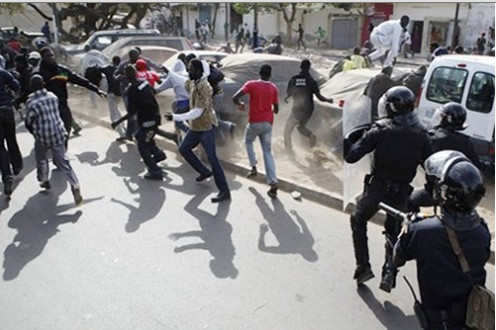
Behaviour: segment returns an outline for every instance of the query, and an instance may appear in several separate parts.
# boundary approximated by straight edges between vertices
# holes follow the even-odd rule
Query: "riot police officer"
[[[424,168],[427,174],[433,177],[433,196],[440,205],[440,214],[409,224],[399,238],[394,248],[394,266],[403,266],[407,260],[417,260],[417,273],[422,309],[428,324],[427,329],[465,329],[465,315],[467,308],[467,302],[472,286],[478,284],[484,286],[486,278],[484,267],[490,256],[490,243],[491,237],[486,223],[477,213],[475,209],[485,192],[482,174],[460,151],[444,150],[435,153],[426,160]],[[446,226],[453,230],[469,265],[469,277],[463,273],[461,265],[450,243]]]
[[[449,102],[437,109],[434,115],[436,124],[433,130],[429,132],[431,139],[434,152],[444,150],[456,150],[461,152],[477,167],[482,170],[482,165],[468,136],[458,132],[468,127],[465,123],[466,117],[466,110],[462,105],[455,102]],[[408,202],[408,211],[413,212],[419,212],[421,206],[433,206],[436,204],[432,197],[432,184],[428,176],[424,188],[415,190],[411,195]]]
[[[351,225],[353,242],[357,267],[354,276],[359,285],[374,277],[369,261],[367,241],[367,221],[377,212],[379,202],[384,202],[401,210],[406,211],[408,198],[412,190],[410,183],[416,174],[417,166],[423,163],[432,152],[429,137],[413,111],[414,107],[414,95],[409,89],[403,86],[396,86],[391,88],[383,95],[379,111],[388,113],[386,118],[376,121],[357,142],[344,140],[344,144],[350,146],[345,155],[346,162],[354,163],[360,160],[365,154],[373,152],[373,162],[371,173],[365,176],[364,185],[364,190],[357,202],[356,208],[351,217]],[[383,267],[380,288],[389,293],[394,286],[396,274],[392,267],[392,250],[397,237],[400,231],[400,223],[393,216],[388,216],[385,223],[386,245],[386,261]]]

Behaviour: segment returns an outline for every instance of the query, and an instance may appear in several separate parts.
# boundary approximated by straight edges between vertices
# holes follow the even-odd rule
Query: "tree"
[[[7,12],[11,15],[17,12],[22,12],[24,9],[25,8],[23,3],[0,3],[0,13]]]

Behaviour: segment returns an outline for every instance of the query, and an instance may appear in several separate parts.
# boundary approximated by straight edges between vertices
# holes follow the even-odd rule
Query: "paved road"
[[[84,122],[83,136],[69,140],[72,163],[80,178],[85,204],[75,208],[70,190],[59,170],[52,173],[52,190],[47,193],[40,192],[36,182],[32,151],[32,137],[21,128],[19,135],[20,146],[26,157],[26,169],[20,177],[10,203],[0,199],[0,245],[3,250],[0,286],[0,325],[1,330],[58,329],[327,329],[416,329],[411,296],[402,280],[390,296],[378,289],[379,279],[370,280],[370,286],[357,290],[352,280],[353,264],[348,216],[312,202],[293,200],[288,193],[281,192],[279,199],[271,200],[265,195],[266,186],[227,174],[234,195],[231,203],[211,204],[209,199],[215,192],[213,181],[196,184],[192,170],[171,152],[163,165],[168,174],[164,183],[141,180],[144,169],[134,144],[116,144],[114,132]],[[380,273],[383,243],[380,226],[369,224],[372,261],[375,272]],[[414,282],[415,265],[410,264],[402,272]],[[494,267],[488,265],[490,287],[494,290]],[[268,225],[268,232],[262,236],[264,225]]]

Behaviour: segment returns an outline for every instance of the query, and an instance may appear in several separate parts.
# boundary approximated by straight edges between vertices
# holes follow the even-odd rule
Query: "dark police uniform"
[[[418,165],[423,163],[432,152],[430,141],[426,131],[421,127],[415,114],[410,113],[390,119],[384,119],[377,122],[371,128],[359,141],[352,145],[350,150],[345,156],[345,160],[349,163],[354,163],[360,160],[364,155],[373,151],[373,160],[371,174],[366,176],[363,193],[358,200],[356,208],[351,217],[352,232],[356,261],[358,268],[370,268],[367,240],[367,222],[378,210],[378,202],[384,202],[402,211],[406,211],[408,198],[412,188],[409,184],[414,178]],[[385,223],[386,237],[390,242],[386,250],[386,261],[390,263],[392,256],[392,249],[400,230],[400,225],[397,219],[388,215]]]
[[[472,287],[467,277],[463,273],[459,262],[450,244],[445,226],[449,221],[442,222],[439,217],[435,216],[417,222],[411,223],[400,237],[394,248],[394,266],[400,266],[409,260],[417,260],[417,276],[422,304],[429,324],[429,329],[464,329],[468,295]],[[486,280],[486,274],[484,267],[490,256],[490,243],[491,237],[487,225],[474,210],[473,212],[467,215],[456,214],[457,221],[476,224],[463,230],[454,228],[461,247],[469,264],[474,284],[484,285]],[[442,211],[442,219],[456,216]]]
[[[429,135],[431,139],[433,152],[444,150],[454,150],[462,152],[476,167],[482,170],[482,166],[471,142],[469,137],[456,131],[441,127],[429,132]],[[419,212],[421,207],[433,206],[437,204],[432,197],[432,185],[427,178],[427,182],[422,189],[418,189],[413,192],[409,198],[408,205],[408,212]]]
[[[291,136],[295,126],[301,134],[311,139],[315,139],[315,136],[306,126],[314,111],[314,106],[313,95],[319,92],[319,88],[318,84],[310,74],[308,71],[302,71],[297,75],[292,77],[288,83],[287,90],[287,95],[293,97],[293,106],[284,128],[284,140],[286,149],[289,153],[292,149]]]

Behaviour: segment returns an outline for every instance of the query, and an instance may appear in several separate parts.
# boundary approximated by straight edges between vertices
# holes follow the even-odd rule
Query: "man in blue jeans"
[[[230,192],[224,172],[216,153],[215,138],[214,132],[215,128],[218,124],[212,105],[212,88],[207,80],[207,77],[203,76],[204,70],[202,62],[196,59],[192,59],[188,66],[188,72],[190,80],[186,80],[186,89],[190,94],[190,104],[192,109],[186,113],[182,114],[165,114],[167,120],[181,121],[190,120],[190,128],[186,134],[179,148],[180,153],[191,166],[200,174],[196,179],[197,183],[205,180],[213,175],[219,192],[217,196],[211,199],[214,204],[231,198]],[[200,142],[205,151],[212,170],[209,170],[198,157],[194,154],[193,150]]]
[[[240,102],[240,98],[247,93],[250,97],[249,122],[246,128],[245,135],[245,144],[251,168],[248,177],[257,175],[256,163],[257,163],[254,151],[253,143],[258,135],[261,143],[266,173],[266,180],[270,187],[268,194],[273,199],[277,194],[277,180],[274,160],[271,151],[272,128],[274,117],[274,113],[278,114],[278,91],[276,85],[269,81],[271,74],[271,65],[265,64],[261,66],[259,73],[261,79],[248,81],[234,94],[233,101],[242,112],[244,109],[244,102]]]

